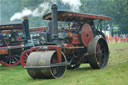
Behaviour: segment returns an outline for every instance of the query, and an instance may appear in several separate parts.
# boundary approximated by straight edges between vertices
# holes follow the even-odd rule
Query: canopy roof
[[[84,21],[88,19],[92,19],[93,20],[97,19],[102,20],[111,20],[112,18],[105,16],[101,16],[90,14],[84,14],[72,12],[64,11],[58,11],[58,16],[57,14],[58,18],[58,21],[73,21],[74,19],[82,21]],[[49,13],[45,15],[44,14],[43,19],[47,20],[51,20],[52,16],[51,13]]]
[[[39,31],[44,30],[48,27],[41,26],[43,27],[37,27],[31,28],[28,30],[33,31]]]
[[[21,23],[17,23],[13,24],[6,24],[0,25],[0,30],[16,30],[14,29],[22,30],[23,26],[23,24]]]

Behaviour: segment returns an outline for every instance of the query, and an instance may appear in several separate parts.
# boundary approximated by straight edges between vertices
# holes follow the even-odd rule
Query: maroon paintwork
[[[93,38],[93,34],[92,29],[89,24],[84,24],[82,28],[81,37],[82,43],[85,44],[83,45],[87,47],[91,39]]]
[[[15,29],[22,30],[23,26],[21,23],[17,23],[15,24],[8,24],[0,25],[0,30],[11,30]]]
[[[84,21],[88,19],[92,19],[93,20],[97,19],[104,20],[109,20],[113,19],[107,16],[101,16],[90,14],[84,14],[72,12],[63,11],[59,11],[57,12],[58,14],[58,21],[72,21],[73,19],[77,19],[78,20],[79,18],[80,21]],[[52,18],[51,13],[49,13],[42,18],[46,20],[51,20],[51,16]]]

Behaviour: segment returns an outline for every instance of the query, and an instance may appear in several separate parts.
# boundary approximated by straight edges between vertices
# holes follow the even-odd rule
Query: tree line
[[[84,13],[89,13],[93,14],[109,16],[112,17],[112,20],[106,23],[109,23],[112,29],[114,27],[120,28],[115,32],[118,33],[128,33],[128,23],[127,25],[128,19],[128,0],[79,0],[81,1],[81,5],[79,9],[79,12]],[[10,22],[11,15],[12,17],[16,12],[20,12],[21,11],[26,7],[32,10],[36,8],[42,3],[46,2],[46,1],[51,3],[52,0],[0,0],[0,24],[2,24]],[[43,26],[47,26],[47,22],[42,20],[42,17],[34,17],[30,16],[30,26],[33,27]],[[56,1],[59,6],[60,10],[69,10],[70,6],[62,3],[61,0],[53,0]],[[19,22],[17,21],[19,20],[15,21],[15,22]]]

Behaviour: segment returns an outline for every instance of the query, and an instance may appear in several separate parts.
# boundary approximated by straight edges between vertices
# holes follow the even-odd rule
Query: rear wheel
[[[99,69],[103,68],[107,65],[109,57],[109,53],[108,46],[106,42],[103,38],[95,38],[90,41],[92,42],[90,42],[88,47],[89,59],[90,66],[94,69]]]
[[[19,61],[20,59],[19,55],[5,55],[2,60],[1,63],[3,66],[9,66],[7,67],[16,66],[21,62]]]

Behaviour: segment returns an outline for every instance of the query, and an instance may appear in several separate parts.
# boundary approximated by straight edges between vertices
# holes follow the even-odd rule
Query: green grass
[[[99,70],[95,70],[91,69],[89,65],[82,65],[79,69],[73,70],[67,70],[64,76],[64,77],[57,79],[37,79],[35,80],[30,77],[27,72],[22,66],[10,67],[4,67],[0,66],[0,85],[128,85],[128,43],[122,43],[118,44],[109,44],[110,52],[110,56],[108,66],[106,68]]]

